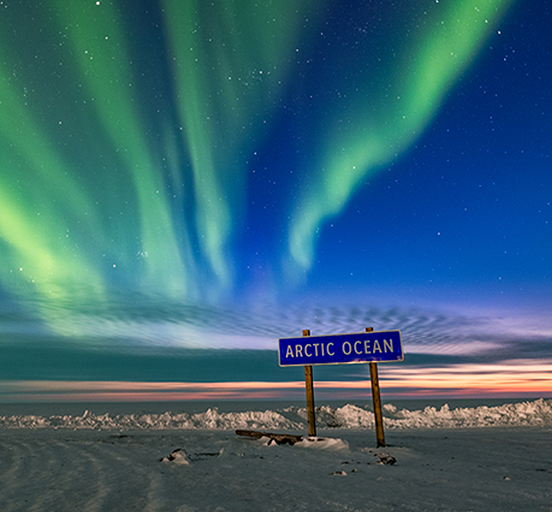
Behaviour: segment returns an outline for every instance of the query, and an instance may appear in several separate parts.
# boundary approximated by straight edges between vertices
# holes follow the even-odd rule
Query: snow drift
[[[305,430],[307,423],[306,408],[294,406],[278,410],[235,412],[221,412],[215,407],[200,413],[175,413],[168,411],[162,414],[97,414],[86,411],[81,415],[20,415],[0,416],[0,429],[52,429],[127,430],[221,430],[244,429]],[[537,399],[537,400],[493,406],[481,406],[470,408],[451,408],[447,405],[437,408],[430,406],[418,410],[400,409],[391,404],[384,405],[384,425],[386,429],[438,428],[463,428],[503,426],[552,426],[552,399]],[[316,408],[317,426],[323,429],[359,429],[374,428],[374,419],[371,407],[348,404],[342,407],[333,408],[326,405]]]

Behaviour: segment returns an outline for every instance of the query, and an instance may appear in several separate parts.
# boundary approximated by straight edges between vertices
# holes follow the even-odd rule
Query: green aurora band
[[[147,288],[154,285],[170,294],[186,292],[186,276],[189,272],[180,254],[171,214],[164,189],[163,179],[147,150],[148,145],[144,135],[145,127],[135,106],[137,102],[132,89],[135,79],[130,64],[131,59],[124,36],[125,30],[118,21],[120,15],[111,3],[74,2],[68,3],[58,0],[57,4],[60,21],[66,26],[68,40],[71,44],[80,76],[94,102],[95,110],[113,145],[121,156],[122,164],[118,172],[124,171],[134,191],[140,229],[141,254],[146,255],[141,284]],[[172,268],[170,275],[164,269],[168,267]]]
[[[293,273],[310,269],[314,259],[316,235],[322,224],[342,211],[358,185],[371,173],[376,173],[410,147],[429,125],[447,93],[461,74],[469,65],[512,1],[484,1],[472,0],[457,2],[430,2],[421,17],[411,19],[410,30],[405,30],[402,52],[399,56],[389,55],[387,62],[374,62],[367,78],[363,73],[358,82],[349,87],[349,99],[338,103],[332,123],[324,131],[324,152],[319,158],[319,171],[311,173],[306,195],[300,197],[292,218],[289,234],[289,247]],[[375,76],[379,77],[376,86],[370,87]]]
[[[146,96],[152,91],[144,83],[155,78],[132,45],[133,22],[118,1],[53,1],[49,7],[35,6],[31,17],[28,6],[9,3],[0,22],[0,240],[0,285],[15,297],[39,297],[38,313],[55,332],[65,332],[55,311],[80,298],[101,303],[114,285],[174,298],[213,300],[233,290],[232,247],[245,215],[248,153],[268,133],[280,101],[293,79],[292,64],[296,48],[315,34],[323,12],[319,1],[291,1],[221,0],[217,2],[161,0],[162,13],[166,68],[171,69],[172,113],[165,102]],[[317,230],[330,218],[341,212],[362,180],[406,151],[430,123],[448,91],[474,58],[512,0],[428,2],[424,12],[409,20],[405,38],[391,63],[371,62],[348,85],[343,98],[329,105],[327,121],[319,134],[322,142],[304,186],[305,193],[291,206],[288,245],[282,258],[289,275],[302,274],[313,265]],[[154,116],[162,134],[153,142],[147,131]]]
[[[187,148],[193,172],[197,219],[197,229],[204,254],[223,285],[229,285],[228,258],[225,254],[234,225],[239,223],[240,212],[243,208],[246,179],[243,158],[252,143],[251,133],[259,133],[271,117],[289,71],[290,59],[298,42],[302,23],[315,4],[313,0],[303,1],[259,2],[252,0],[224,0],[214,3],[191,0],[184,2],[177,0],[164,0],[163,4],[172,55],[171,62],[177,90],[181,91],[177,101],[183,129],[183,142]]]

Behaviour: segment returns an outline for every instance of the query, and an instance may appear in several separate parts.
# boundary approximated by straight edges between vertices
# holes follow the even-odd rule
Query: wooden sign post
[[[376,362],[370,362],[369,364],[372,395],[375,423],[376,433],[377,447],[384,447],[385,443],[383,423],[382,407],[381,400],[379,382],[377,364]],[[367,327],[365,332],[373,332],[373,327]]]
[[[314,395],[313,380],[312,365],[305,365],[305,376],[306,394],[307,406],[308,428],[308,435],[315,437],[316,435],[316,420],[315,416]],[[310,330],[306,329],[302,331],[303,336],[310,336]]]

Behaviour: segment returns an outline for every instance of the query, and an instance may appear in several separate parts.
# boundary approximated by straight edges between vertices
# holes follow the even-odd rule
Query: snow
[[[270,443],[268,437],[257,439],[236,435],[234,429],[255,429],[267,432],[306,434],[305,410],[299,406],[272,410],[270,402],[256,405],[263,411],[222,411],[214,407],[201,412],[99,414],[87,411],[81,414],[13,414],[0,417],[0,511],[173,511],[177,512],[298,511],[497,511],[514,510],[551,511],[552,498],[552,399],[490,406],[454,408],[447,406],[409,409],[385,406],[386,447],[378,448],[368,406],[349,405],[334,408],[324,405],[318,409],[318,438],[305,438],[294,445]]]

